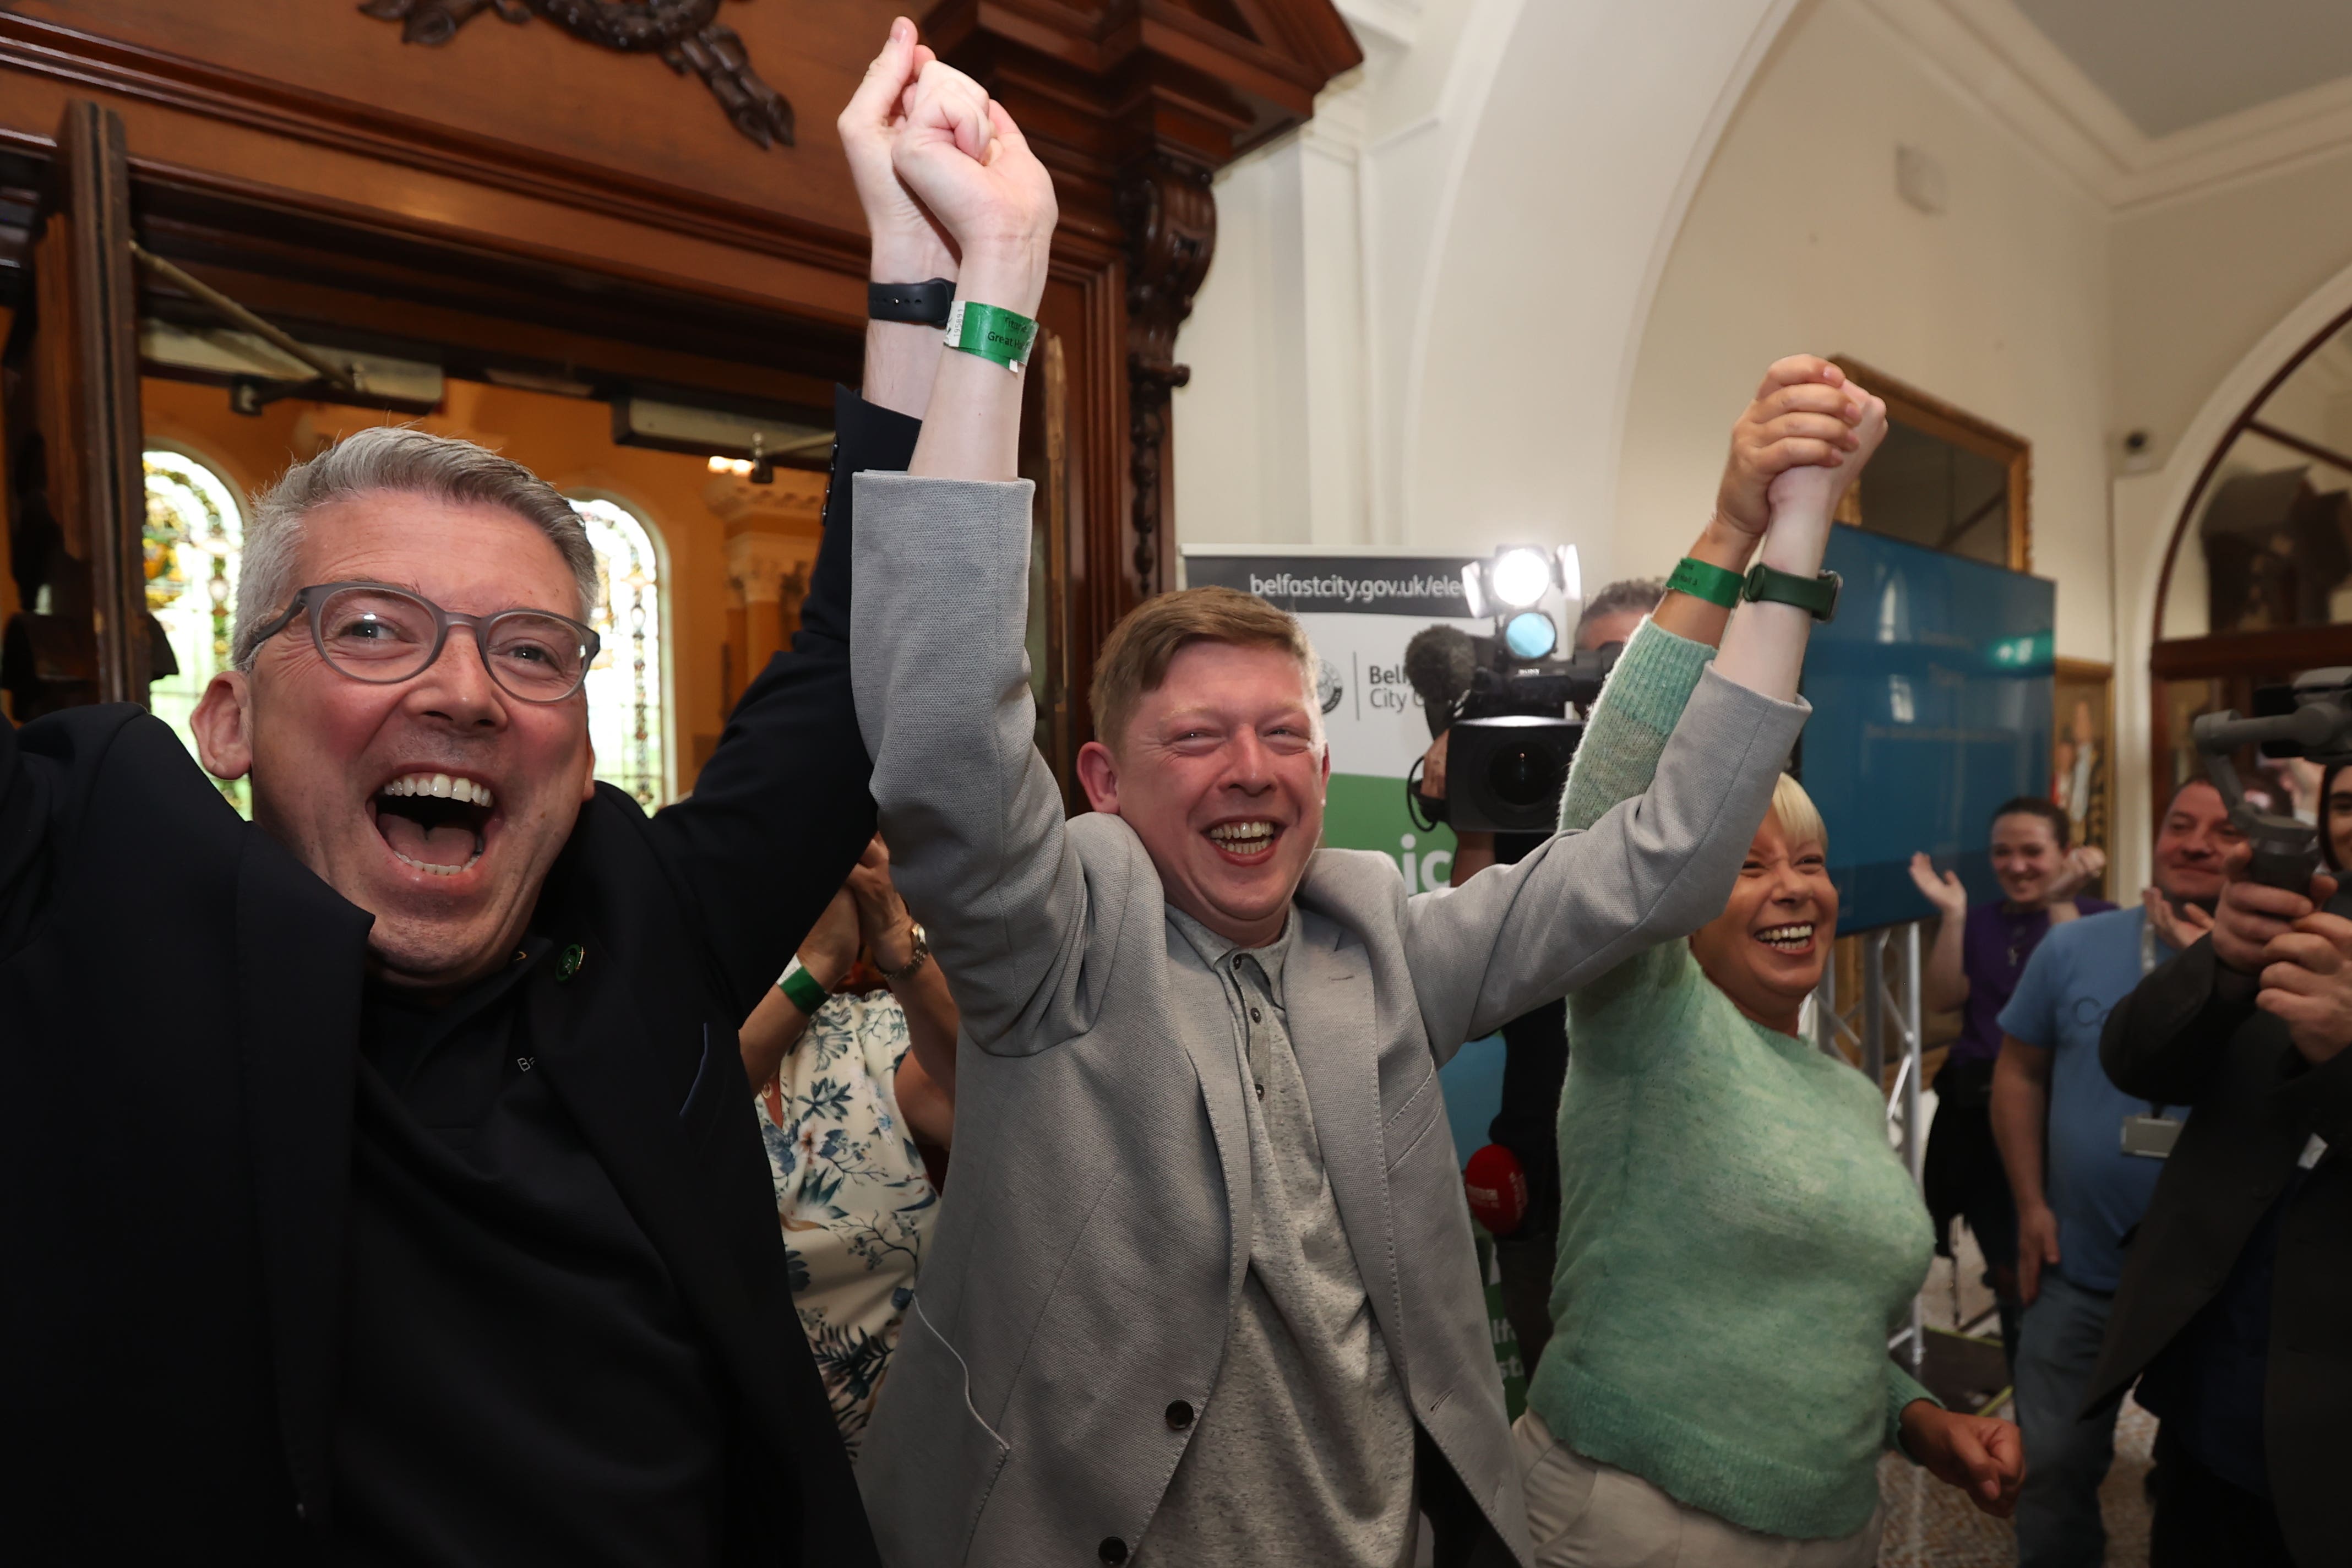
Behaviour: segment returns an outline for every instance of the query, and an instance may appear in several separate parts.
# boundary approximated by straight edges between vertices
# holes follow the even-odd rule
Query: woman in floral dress
[[[923,1150],[944,1153],[952,1135],[956,1009],[937,965],[890,882],[887,854],[878,835],[799,950],[795,962],[740,1029],[741,1056],[755,1093],[787,1250],[795,1305],[853,1460],[887,1373],[937,1208],[938,1194]]]

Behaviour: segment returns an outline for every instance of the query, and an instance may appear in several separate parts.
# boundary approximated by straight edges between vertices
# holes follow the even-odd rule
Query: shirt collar
[[[1235,952],[1246,952],[1265,973],[1270,987],[1278,997],[1281,990],[1286,956],[1296,942],[1299,922],[1295,906],[1286,911],[1282,931],[1272,942],[1261,947],[1245,950],[1222,937],[1171,904],[1167,909],[1168,918],[1207,967],[1215,970]]]

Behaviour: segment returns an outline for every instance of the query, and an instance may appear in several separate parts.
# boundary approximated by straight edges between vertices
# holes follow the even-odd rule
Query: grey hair
[[[1576,630],[1580,637],[1585,626],[1596,620],[1631,611],[1647,614],[1654,611],[1664,596],[1665,585],[1662,579],[1623,579],[1607,584],[1582,606]]]
[[[588,619],[599,593],[598,563],[580,517],[559,491],[527,468],[475,443],[405,426],[377,426],[345,437],[307,461],[296,464],[254,500],[252,517],[245,528],[232,646],[234,668],[249,672],[257,651],[257,631],[283,610],[299,585],[292,581],[304,520],[322,505],[378,492],[410,494],[457,504],[498,506],[541,531],[554,545],[576,582],[579,618]]]

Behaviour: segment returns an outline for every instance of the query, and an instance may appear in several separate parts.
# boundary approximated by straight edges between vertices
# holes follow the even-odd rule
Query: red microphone
[[[1520,1162],[1508,1148],[1491,1142],[1474,1152],[1465,1166],[1464,1178],[1468,1205],[1475,1218],[1493,1235],[1499,1237],[1513,1235],[1524,1223],[1529,1202],[1528,1187]]]

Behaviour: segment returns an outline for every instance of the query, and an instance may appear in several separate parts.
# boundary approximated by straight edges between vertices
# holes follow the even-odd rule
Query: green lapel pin
[[[584,951],[582,945],[575,943],[566,947],[559,958],[557,968],[557,976],[560,982],[568,982],[576,975],[584,960]]]

